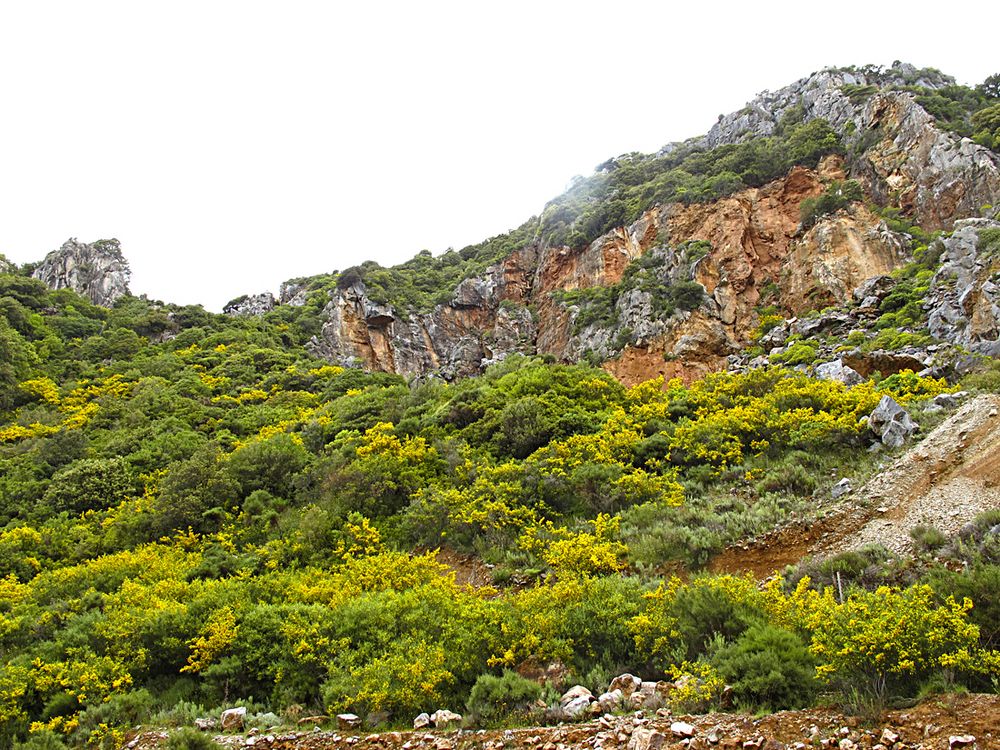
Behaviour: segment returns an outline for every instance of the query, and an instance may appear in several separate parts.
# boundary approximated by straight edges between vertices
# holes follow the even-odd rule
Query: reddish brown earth
[[[237,748],[251,747],[272,750],[557,750],[603,747],[607,750],[640,750],[637,742],[647,731],[662,734],[662,741],[654,735],[652,743],[671,750],[767,750],[850,747],[867,750],[881,746],[887,750],[948,750],[951,737],[973,735],[977,750],[989,750],[1000,747],[1000,695],[974,694],[930,699],[914,707],[886,712],[877,721],[867,722],[833,709],[822,708],[780,712],[762,717],[736,713],[720,713],[701,715],[671,715],[664,709],[652,715],[605,716],[585,723],[509,730],[431,730],[359,734],[322,729],[313,732],[314,725],[294,731],[240,735],[221,735],[215,738],[222,747]],[[164,747],[166,732],[145,732],[128,743],[127,747],[145,750]],[[686,741],[672,732],[671,725],[681,720],[694,726],[693,737]],[[887,742],[883,734],[886,729],[899,736],[894,742]]]

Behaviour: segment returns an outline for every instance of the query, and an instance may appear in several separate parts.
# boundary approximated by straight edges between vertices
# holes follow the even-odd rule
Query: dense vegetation
[[[704,201],[764,182],[843,148],[826,121],[802,122],[801,109],[788,112],[773,136],[705,151],[686,143],[655,155],[611,159],[515,231],[437,258],[426,252],[393,269],[371,263],[295,282],[305,304],[281,306],[259,318],[230,318],[129,296],[106,310],[67,290],[54,291],[0,261],[0,746],[120,747],[127,728],[140,723],[180,726],[239,701],[262,728],[302,715],[351,710],[373,723],[406,724],[419,711],[462,707],[479,726],[534,720],[537,702],[552,703],[557,686],[524,678],[540,665],[561,664],[569,679],[599,691],[620,671],[679,681],[670,699],[677,710],[718,708],[727,683],[739,707],[774,710],[836,699],[862,711],[939,689],[996,689],[1000,642],[1000,517],[987,513],[954,539],[932,529],[915,529],[916,556],[900,558],[878,547],[800,564],[762,586],[749,577],[705,573],[715,554],[791,520],[815,517],[837,478],[862,479],[878,465],[865,418],[886,393],[927,421],[921,405],[958,385],[905,372],[849,387],[792,369],[815,362],[819,343],[792,335],[765,368],[683,382],[655,380],[627,389],[599,368],[512,355],[480,376],[449,384],[336,367],[308,355],[302,345],[319,331],[330,290],[364,282],[369,298],[404,311],[426,310],[450,299],[458,282],[535,240],[581,246],[662,201]],[[691,270],[712,248],[696,241],[676,247],[659,245],[628,266],[615,285],[556,293],[556,301],[575,308],[574,326],[617,327],[622,299],[642,292],[657,320],[699,306],[704,295]],[[865,350],[927,342],[923,301],[942,246],[891,208],[881,209],[889,227],[911,236],[914,261],[896,271],[894,289],[882,299],[874,337],[855,329],[842,343]],[[935,116],[992,148],[997,80],[977,89],[915,90]],[[849,179],[802,203],[802,228],[864,197]],[[996,368],[967,378],[966,387],[1000,390]],[[177,747],[202,746],[203,735],[181,731],[170,741]],[[995,229],[981,233],[982,253],[1000,252]],[[761,311],[760,334],[783,319]],[[470,570],[478,587],[457,583]]]
[[[869,438],[861,420],[885,391],[905,403],[942,391],[947,385],[913,376],[848,388],[777,368],[707,378],[688,387],[654,381],[628,390],[600,370],[513,357],[476,380],[408,385],[397,377],[331,367],[287,346],[282,327],[267,320],[227,318],[126,297],[112,311],[94,307],[69,291],[52,292],[22,275],[0,276],[3,420],[0,429],[0,650],[0,731],[7,745],[32,730],[41,742],[113,747],[136,722],[184,723],[213,707],[240,701],[258,712],[351,710],[397,722],[440,704],[469,707],[485,724],[525,712],[540,690],[505,669],[560,660],[574,679],[599,688],[621,669],[650,676],[694,674],[691,690],[674,696],[681,706],[710,706],[727,680],[744,704],[775,707],[799,704],[843,681],[865,677],[874,694],[908,690],[941,672],[971,681],[993,664],[994,631],[977,625],[944,585],[895,589],[872,598],[860,589],[842,602],[807,581],[759,590],[749,578],[697,577],[688,582],[663,576],[675,565],[698,568],[725,544],[765,530],[810,504],[813,492],[828,485],[829,470],[864,471],[849,463]],[[494,589],[462,587],[430,550],[444,546],[492,566]],[[914,619],[908,656],[874,627],[904,610]],[[881,669],[871,674],[864,655],[885,652]],[[844,626],[833,631],[816,623],[839,616]],[[966,590],[978,602],[985,595],[978,582]]]

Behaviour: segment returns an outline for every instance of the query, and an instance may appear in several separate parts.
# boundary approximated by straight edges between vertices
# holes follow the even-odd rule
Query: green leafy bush
[[[184,727],[171,732],[165,744],[166,750],[217,750],[218,746],[208,735],[196,729],[189,727]]]
[[[812,226],[822,217],[836,212],[854,202],[862,200],[864,196],[860,183],[853,180],[842,182],[836,181],[830,184],[822,194],[814,198],[808,198],[803,201],[800,207],[800,220],[803,227],[808,228]]]
[[[532,709],[535,701],[541,696],[542,688],[538,683],[527,679],[510,670],[504,670],[500,676],[489,673],[480,676],[471,689],[466,707],[470,715],[481,725],[488,726],[519,719],[525,719]]]
[[[806,645],[798,635],[766,623],[759,623],[751,626],[733,642],[717,650],[711,657],[711,663],[733,688],[735,698],[741,706],[772,711],[799,708],[810,705],[818,687],[815,677],[815,662]]]

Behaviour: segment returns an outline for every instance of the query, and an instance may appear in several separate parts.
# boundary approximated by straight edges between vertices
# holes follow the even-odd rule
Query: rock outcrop
[[[310,349],[315,353],[340,364],[409,375],[435,374],[448,379],[474,374],[514,352],[533,353],[538,329],[531,311],[526,307],[527,295],[536,266],[535,249],[528,247],[509,256],[504,262],[488,268],[481,277],[465,280],[459,285],[451,302],[426,313],[401,313],[386,304],[370,299],[362,281],[334,290],[323,312],[325,321],[320,335],[311,342]]]
[[[243,296],[230,301],[223,309],[224,314],[237,317],[246,316],[259,316],[271,311],[276,306],[276,301],[273,295],[269,292],[265,292],[260,294]]]
[[[944,240],[939,267],[932,280],[928,304],[929,331],[937,338],[961,345],[972,351],[1000,357],[1000,287],[998,283],[1000,268],[1000,221],[989,219],[968,219],[956,223],[954,232]]]
[[[58,250],[50,252],[31,274],[53,289],[69,288],[87,298],[97,305],[110,308],[118,298],[129,293],[130,267],[123,256],[118,239],[98,240],[89,244],[71,238]]]
[[[873,202],[894,205],[929,229],[955,227],[958,231],[946,242],[945,266],[935,279],[931,330],[935,336],[988,354],[996,351],[998,313],[994,263],[976,249],[977,233],[988,225],[968,220],[985,204],[1000,204],[1000,161],[995,153],[939,128],[910,93],[895,90],[907,84],[937,89],[955,83],[950,77],[900,64],[891,67],[820,71],[776,92],[764,92],[739,112],[720,119],[705,137],[686,142],[685,148],[704,149],[775,134],[785,121],[824,119],[842,136],[849,157],[828,156],[815,171],[797,166],[781,179],[708,203],[654,205],[630,225],[615,228],[584,247],[551,246],[535,239],[478,275],[459,282],[449,302],[423,312],[404,312],[369,296],[363,283],[354,279],[331,292],[320,333],[309,345],[312,352],[338,363],[413,376],[431,375],[449,379],[474,374],[513,353],[537,353],[567,362],[596,361],[628,385],[660,375],[690,380],[732,365],[739,352],[754,341],[761,308],[772,307],[787,316],[801,316],[796,329],[786,324],[761,341],[766,351],[779,348],[791,334],[812,335],[823,321],[802,316],[825,307],[850,305],[872,320],[893,283],[890,273],[910,259],[910,237],[891,230],[878,214],[858,201],[821,218],[806,230],[799,224],[802,201],[819,196],[834,180],[857,179]],[[668,306],[626,269],[641,258],[644,278],[662,287],[701,285],[702,302]],[[899,362],[877,360],[870,353],[842,362],[862,374],[898,371]],[[307,299],[303,283],[283,285],[279,303],[301,305]],[[927,368],[927,352],[916,352],[909,364]],[[594,287],[614,287],[604,296],[578,293]],[[846,335],[855,319],[833,321]]]
[[[805,120],[820,118],[827,120],[857,154],[851,176],[862,180],[870,194],[879,202],[896,204],[926,229],[949,228],[958,219],[976,215],[981,206],[1000,203],[1000,157],[970,140],[937,128],[934,120],[909,93],[890,90],[894,86],[916,85],[933,89],[955,84],[954,78],[932,71],[919,71],[911,65],[899,64],[887,69],[823,70],[774,92],[763,92],[742,110],[720,119],[699,143],[709,147],[740,142],[752,138],[772,135],[784,117],[794,114]],[[852,98],[850,86],[887,90]]]
[[[660,375],[690,380],[726,366],[728,357],[749,343],[758,321],[757,308],[766,300],[792,314],[851,301],[853,290],[868,279],[888,273],[908,258],[906,238],[889,230],[881,219],[859,204],[822,219],[803,235],[799,223],[800,202],[822,192],[827,180],[843,177],[840,159],[832,157],[817,171],[795,168],[784,178],[708,204],[669,204],[647,211],[634,224],[613,230],[583,248],[528,246],[457,286],[450,302],[425,313],[402,313],[369,297],[362,281],[335,289],[323,313],[325,323],[309,348],[336,363],[410,375],[432,374],[448,379],[474,374],[514,352],[550,355],[560,361],[597,360],[628,385]],[[659,310],[648,287],[621,285],[608,317],[581,324],[584,304],[559,301],[566,292],[620,284],[629,265],[642,257],[644,273],[661,288],[697,283],[703,291],[703,301],[692,309]]]

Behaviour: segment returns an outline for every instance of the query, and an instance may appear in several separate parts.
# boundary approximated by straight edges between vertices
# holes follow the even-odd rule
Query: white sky
[[[762,89],[776,89],[826,65],[889,64],[896,59],[939,68],[972,86],[998,70],[992,2],[966,2],[947,10],[917,1],[894,3],[839,1],[835,3],[611,2],[309,2],[212,1],[32,2],[0,3],[0,251],[16,262],[37,261],[72,235],[84,241],[117,236],[133,269],[132,292],[179,303],[199,303],[216,310],[239,294],[273,290],[286,278],[338,270],[370,258],[391,266],[426,248],[438,254],[517,227],[571,181],[612,155],[647,150],[705,132],[720,113],[736,110]]]

